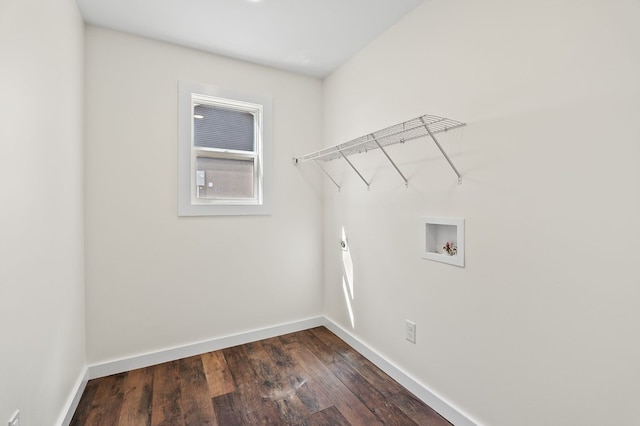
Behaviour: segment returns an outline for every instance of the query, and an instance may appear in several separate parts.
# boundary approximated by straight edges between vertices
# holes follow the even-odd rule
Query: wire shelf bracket
[[[461,175],[453,163],[436,138],[433,133],[430,129],[428,124],[425,121],[423,117],[419,117],[429,135],[436,145],[450,166],[458,177],[458,184],[462,184],[462,179]]]
[[[373,134],[371,136],[372,138],[376,143],[379,149],[381,150],[392,165],[402,178],[404,180],[405,186],[406,187],[408,187],[408,181],[404,174],[402,173],[396,164],[391,158],[387,152]]]
[[[341,189],[340,185],[339,185],[327,171],[320,163],[318,160],[313,160],[314,162],[324,173],[335,185],[338,189],[339,192]]]
[[[344,159],[366,185],[370,189],[370,183],[366,179],[348,158],[349,156],[371,150],[379,149],[402,178],[408,188],[408,180],[388,153],[384,147],[424,137],[432,139],[458,178],[458,184],[462,184],[462,176],[435,136],[435,134],[464,126],[464,123],[447,118],[431,115],[424,115],[414,119],[400,123],[338,145],[327,148],[299,157],[294,157],[292,162],[296,165],[311,161],[317,164],[320,168],[340,190],[340,186],[336,181],[320,163],[337,159]]]

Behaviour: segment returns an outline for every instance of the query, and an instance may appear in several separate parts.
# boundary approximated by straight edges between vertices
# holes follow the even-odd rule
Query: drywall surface
[[[0,391],[0,423],[5,424],[18,408],[22,425],[55,425],[64,413],[66,403],[85,364],[82,147],[83,135],[83,39],[84,25],[73,0],[52,2],[41,0],[1,0],[0,6],[0,204]]]
[[[317,175],[301,173],[292,164],[292,156],[321,147],[321,81],[91,26],[86,29],[86,235],[87,313],[87,355],[91,364],[217,338],[316,316],[322,310],[321,185]],[[273,98],[273,213],[268,216],[177,217],[177,122],[178,80],[186,80]]]
[[[426,113],[446,116],[469,123],[464,129],[441,136],[441,142],[463,175],[462,185],[430,140],[419,140],[389,148],[389,152],[409,179],[409,189],[379,151],[352,157],[371,184],[370,191],[344,162],[332,162],[330,169],[343,188],[339,193],[328,180],[325,186],[325,314],[478,423],[495,426],[637,424],[640,414],[637,398],[640,393],[640,268],[640,222],[640,78],[640,5],[635,1],[535,2],[432,0],[426,2],[325,80],[324,145],[333,145]],[[419,220],[422,215],[466,218],[466,267],[462,268],[419,258]],[[416,345],[404,339],[405,318],[417,323]],[[346,255],[338,245],[344,228],[350,250]]]

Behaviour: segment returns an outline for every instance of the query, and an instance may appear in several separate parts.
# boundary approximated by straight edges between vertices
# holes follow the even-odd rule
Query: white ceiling
[[[82,15],[88,23],[142,36],[173,43],[243,60],[321,78],[328,75],[397,21],[420,4],[424,0],[77,0]]]

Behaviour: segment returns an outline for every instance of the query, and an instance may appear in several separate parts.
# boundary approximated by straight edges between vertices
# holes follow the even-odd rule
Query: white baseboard
[[[475,426],[479,424],[439,396],[398,367],[377,353],[364,343],[327,317],[315,317],[309,319],[273,326],[238,334],[172,348],[88,366],[78,380],[75,393],[69,397],[66,413],[58,424],[62,426],[68,425],[78,404],[88,380],[129,371],[204,353],[227,348],[285,334],[304,330],[320,326],[325,326],[370,361],[453,424],[457,426]]]
[[[277,325],[234,335],[226,336],[210,340],[162,350],[89,366],[88,371],[89,379],[103,377],[128,371],[205,353],[248,343],[281,335],[324,325],[325,317],[316,317],[308,319],[285,324]]]
[[[391,362],[387,360],[347,331],[331,320],[326,318],[325,326],[366,358],[412,393],[417,397],[436,411],[443,417],[456,426],[477,426],[479,424],[439,396]]]
[[[60,426],[68,426],[70,423],[88,382],[88,368],[85,366],[80,374],[64,407],[61,416],[56,424]]]

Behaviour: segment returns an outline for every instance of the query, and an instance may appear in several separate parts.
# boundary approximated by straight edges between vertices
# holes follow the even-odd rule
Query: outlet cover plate
[[[406,320],[405,331],[405,338],[410,342],[415,344],[416,342],[416,324],[410,320]]]

